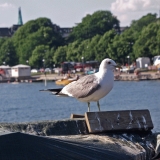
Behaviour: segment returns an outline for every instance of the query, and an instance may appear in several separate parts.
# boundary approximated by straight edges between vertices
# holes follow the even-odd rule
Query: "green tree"
[[[109,53],[109,57],[113,59],[118,63],[122,63],[121,64],[125,63],[125,58],[127,54],[126,50],[126,46],[124,42],[119,39],[121,38],[117,35],[114,39],[113,43],[109,44],[108,53]]]
[[[62,46],[58,47],[58,48],[55,52],[53,58],[54,63],[56,64],[60,64],[65,61],[66,61],[67,51],[67,46]]]
[[[115,30],[111,30],[107,32],[102,36],[101,35],[101,39],[100,39],[98,44],[97,42],[97,47],[96,47],[97,49],[96,60],[100,61],[99,62],[103,60],[105,58],[111,57],[109,55],[108,47],[109,49],[109,44],[112,44],[113,42],[113,40],[116,34]]]
[[[139,32],[144,28],[142,27],[145,27],[153,22],[154,22],[158,19],[156,17],[158,16],[155,14],[148,13],[148,14],[144,16],[138,20],[133,20],[130,27],[134,30],[134,31]]]
[[[152,23],[145,27],[143,29],[139,37],[134,46],[134,50],[135,56],[136,58],[141,57],[147,57],[152,58],[154,56],[159,55],[160,37],[159,39],[160,35],[160,29],[158,21],[153,23]]]
[[[61,45],[63,45],[63,39],[60,34],[55,30],[56,26],[51,23],[50,19],[44,18],[38,18],[38,19],[27,22],[26,24],[19,28],[17,32],[15,33],[13,37],[15,46],[16,48],[17,55],[19,58],[19,62],[21,63],[25,63],[26,59],[28,59],[32,56],[33,52],[37,46],[44,45],[48,47],[48,45],[50,50],[53,47],[57,47]],[[33,55],[32,59],[34,57]]]
[[[84,59],[83,61],[86,61],[87,59],[87,55],[86,57],[87,50],[91,49],[89,48],[90,40],[91,39],[86,39],[86,40],[81,41],[78,46],[77,57],[76,55],[77,61],[81,62],[82,60],[82,56]]]
[[[114,17],[110,11],[98,11],[90,15],[88,14],[87,16],[83,18],[81,23],[80,23],[75,27],[73,28],[73,32],[71,34],[69,38],[70,41],[74,41],[78,39],[83,40],[94,37],[96,34],[102,35],[106,32],[114,28],[118,30],[119,30],[119,22],[116,17]]]
[[[66,48],[67,48],[66,51],[66,60],[69,61],[78,61],[79,54],[78,50],[79,44],[80,46],[80,42],[78,39],[77,41],[73,41],[75,42],[69,44]]]
[[[1,45],[0,50],[0,64],[4,63],[3,62],[7,65],[12,66],[17,64],[18,60],[17,56],[16,55],[15,48],[13,42],[11,38],[3,38],[1,39],[0,40],[0,47]]]
[[[92,37],[90,41],[88,41],[88,43],[85,49],[85,52],[84,57],[86,61],[95,60],[96,60],[96,55],[98,50],[97,47],[97,43],[98,45],[100,38],[101,40],[101,36],[99,35],[94,36],[93,39]]]
[[[29,59],[29,65],[33,66],[31,67],[36,67],[37,68],[42,67],[42,68],[46,66],[46,62],[45,55],[47,50],[49,50],[49,46],[41,45],[37,46],[36,47],[33,51],[33,53],[31,57]]]
[[[118,36],[116,36],[109,48],[111,58],[113,58],[120,63],[124,63],[122,64],[128,63],[128,59],[127,56],[130,56],[130,60],[133,61],[135,61],[135,59],[141,56],[149,56],[149,55],[145,53],[149,51],[146,50],[146,48],[144,52],[142,52],[144,44],[145,44],[145,40],[142,42],[139,41],[140,36],[144,37],[145,32],[143,31],[147,26],[156,21],[157,21],[156,16],[156,14],[146,14],[148,15],[144,16],[138,20],[134,21],[133,20],[131,26],[121,34]],[[148,38],[149,40],[149,35]],[[155,34],[154,35],[155,37]]]

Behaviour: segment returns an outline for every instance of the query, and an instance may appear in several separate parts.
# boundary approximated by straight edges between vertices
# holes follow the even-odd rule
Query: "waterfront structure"
[[[147,57],[138,57],[140,58],[136,59],[136,67],[139,68],[149,68],[147,67],[151,65],[150,59]]]
[[[11,73],[12,77],[19,79],[29,77],[31,76],[31,67],[27,65],[19,64],[20,65],[13,66],[11,69]]]

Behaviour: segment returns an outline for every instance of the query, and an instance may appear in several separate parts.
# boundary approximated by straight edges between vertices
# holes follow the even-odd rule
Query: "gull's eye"
[[[111,62],[108,62],[108,64],[111,64]]]

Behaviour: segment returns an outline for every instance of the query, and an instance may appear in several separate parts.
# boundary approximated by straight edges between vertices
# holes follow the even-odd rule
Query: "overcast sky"
[[[51,19],[52,23],[54,23],[60,26],[61,27],[71,27],[75,26],[75,23],[79,23],[86,14],[91,14],[96,11],[99,10],[107,10],[111,11],[113,15],[117,16],[117,17],[120,22],[120,26],[128,26],[130,25],[132,20],[136,20],[140,18],[148,13],[157,13],[158,17],[159,16],[160,4],[160,0],[0,0],[0,27],[10,27],[14,24],[18,24],[18,8],[21,7],[22,16],[23,20],[23,24],[30,20],[36,19],[40,17],[46,17],[50,19]]]

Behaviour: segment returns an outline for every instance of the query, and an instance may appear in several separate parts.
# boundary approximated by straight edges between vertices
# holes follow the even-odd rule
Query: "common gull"
[[[99,100],[105,96],[112,90],[114,81],[114,70],[117,65],[116,64],[112,59],[106,58],[101,63],[98,72],[90,75],[87,75],[81,78],[76,81],[70,83],[63,88],[58,89],[54,89],[40,90],[41,91],[49,91],[58,96],[66,96],[73,97],[79,100],[80,101],[89,103],[88,104],[88,111],[90,111],[90,102],[92,101],[97,102],[97,105],[100,112],[100,107]]]

